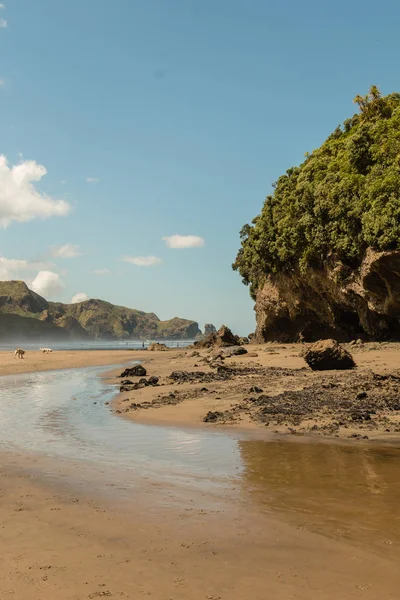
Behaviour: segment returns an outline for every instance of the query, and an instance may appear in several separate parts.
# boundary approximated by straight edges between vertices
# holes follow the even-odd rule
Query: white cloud
[[[53,266],[49,263],[31,262],[26,260],[8,259],[4,257],[0,257],[0,280],[3,281],[19,279],[26,280],[29,286],[29,279],[32,275],[32,271],[37,271],[50,268]]]
[[[2,2],[0,5],[0,10],[5,8],[5,6]]]
[[[73,258],[81,255],[78,245],[69,244],[65,244],[65,245],[57,247],[52,246],[52,256],[60,258]]]
[[[100,181],[96,178],[92,177],[87,177],[86,180],[88,183],[97,183]]]
[[[70,302],[71,304],[83,302],[89,299],[86,293],[76,293],[72,298]]]
[[[19,277],[23,273],[29,270],[29,264],[27,260],[8,259],[4,257],[0,257],[0,280],[5,281],[14,279]]]
[[[100,275],[100,276],[110,274],[110,270],[105,268],[106,269],[97,269],[93,270],[93,274]]]
[[[171,236],[165,236],[161,239],[166,242],[166,245],[170,248],[179,249],[195,247],[201,247],[205,245],[205,241],[202,237],[194,235],[180,235],[176,234]]]
[[[71,209],[67,202],[60,200],[55,200],[43,193],[36,190],[34,183],[40,181],[47,172],[46,168],[33,161],[24,161],[17,165],[10,167],[5,156],[0,155],[0,227],[4,228],[10,225],[13,221],[24,222],[39,218],[48,218],[54,216],[66,216]]]
[[[8,24],[6,19],[1,18],[0,21],[0,28],[6,28]]]
[[[158,264],[162,262],[160,258],[153,256],[138,256],[136,257],[124,257],[122,260],[125,262],[141,267],[147,267],[152,266]]]
[[[38,274],[31,284],[33,291],[46,298],[51,298],[56,296],[63,291],[64,285],[60,277],[57,273],[51,271],[43,270],[38,273]]]
[[[1,77],[0,82],[0,87],[4,87],[6,84],[5,79],[2,79]]]

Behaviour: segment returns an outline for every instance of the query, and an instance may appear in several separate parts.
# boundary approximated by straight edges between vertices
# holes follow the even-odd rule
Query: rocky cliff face
[[[31,339],[39,336],[60,339],[66,338],[83,339],[140,339],[144,338],[157,339],[194,339],[200,331],[196,322],[176,317],[163,322],[154,314],[111,304],[102,300],[94,299],[75,304],[68,304],[49,302],[31,290],[21,281],[0,282],[0,336],[4,339],[12,337]]]
[[[214,333],[216,333],[216,327],[212,324],[208,324],[210,323],[204,325],[204,336],[206,336],[206,337]]]
[[[378,252],[368,249],[360,267],[353,269],[332,257],[328,259],[322,269],[308,269],[304,275],[294,269],[290,274],[269,275],[263,287],[258,290],[255,307],[257,324],[256,338],[259,342],[273,340],[285,342],[294,341],[313,341],[323,338],[334,338],[340,341],[344,341],[360,337],[379,340],[400,339],[400,251]]]

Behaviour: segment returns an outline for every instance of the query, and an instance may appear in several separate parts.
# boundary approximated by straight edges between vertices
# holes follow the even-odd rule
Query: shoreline
[[[360,445],[360,462],[350,462],[362,476],[354,480],[350,471],[340,483],[343,453],[326,437],[275,436],[274,441],[282,441],[272,454],[264,483],[264,456],[252,438],[268,434],[268,428],[256,424],[246,427],[201,423],[200,427],[228,435],[241,433],[237,445],[242,457],[244,470],[226,487],[197,489],[178,479],[171,482],[152,476],[150,472],[116,472],[114,465],[76,460],[0,451],[0,514],[2,567],[0,571],[0,597],[33,600],[56,597],[62,600],[115,597],[131,600],[145,596],[160,600],[168,598],[176,600],[242,600],[250,595],[253,600],[265,600],[265,589],[275,600],[284,600],[294,595],[301,600],[352,600],[361,594],[367,600],[379,597],[395,598],[400,583],[398,534],[392,531],[392,504],[386,495],[384,483],[393,481],[395,474],[379,484],[386,471],[376,470],[380,462],[371,462]],[[105,366],[100,376],[108,382],[118,383],[120,370],[114,365],[140,361],[152,373],[167,377],[172,370],[197,368],[212,373],[212,368],[190,366],[197,357],[181,355],[175,350],[166,352],[130,352],[125,362],[120,351],[88,359],[78,351],[61,365],[63,369],[96,366]],[[221,402],[216,398],[188,398],[171,407],[181,415],[181,423],[170,413],[164,423],[181,428],[183,418],[197,428],[196,411],[203,411],[207,402]],[[353,500],[357,500],[357,486],[359,482],[375,501],[372,514],[370,505],[353,531],[354,522],[347,494],[351,486]],[[283,361],[282,351],[264,352],[269,368],[278,368]],[[304,464],[299,479],[298,468],[309,454],[311,443],[331,443],[311,453],[321,459]],[[236,379],[204,384],[209,388],[219,384],[222,403],[233,402],[223,396],[227,386],[237,385]],[[294,349],[287,349],[287,364],[305,374]],[[303,510],[314,506],[316,492],[327,518]],[[173,384],[180,392],[189,393],[201,383]],[[294,447],[285,462],[281,457],[292,446],[284,442],[304,443],[302,454]],[[335,481],[324,482],[324,472],[337,473],[340,485],[337,495]],[[133,392],[157,393],[170,388],[168,384]],[[151,418],[166,408],[139,411]],[[353,444],[354,440],[332,439],[338,444]],[[240,365],[245,359],[238,357],[228,363]],[[373,515],[385,516],[375,526]],[[249,374],[239,384],[247,388]],[[282,504],[282,496],[294,500]],[[320,481],[321,490],[315,488],[315,481]],[[129,418],[129,412],[117,415]]]
[[[160,377],[158,386],[134,390],[130,389],[121,393],[117,390],[109,406],[116,416],[147,425],[207,429],[211,431],[241,434],[260,439],[342,440],[348,442],[371,441],[393,443],[400,441],[400,405],[394,410],[371,410],[371,415],[360,409],[358,419],[358,413],[338,427],[340,412],[333,399],[330,405],[314,408],[311,414],[299,417],[296,413],[298,406],[303,407],[303,393],[326,393],[323,388],[337,387],[339,394],[363,382],[371,387],[371,374],[388,374],[398,380],[400,393],[400,343],[372,343],[350,348],[358,366],[355,370],[314,372],[307,368],[303,359],[299,357],[303,344],[255,344],[246,346],[247,354],[229,358],[220,363],[225,369],[238,371],[226,380],[215,379],[216,368],[209,365],[210,349],[195,351],[191,348],[170,349],[166,351],[128,350],[84,350],[62,351],[44,354],[38,351],[29,352],[26,359],[14,359],[13,352],[0,352],[0,376],[43,371],[103,366],[106,370],[99,376],[110,384],[119,386],[121,367],[139,362],[147,369],[147,376]],[[288,396],[295,398],[290,406],[285,406],[286,414],[273,415],[269,420],[261,420],[258,415],[260,398],[266,397],[268,401],[276,397],[278,404],[273,407],[275,412]],[[174,371],[204,374],[205,383],[200,380],[184,381],[173,381],[168,377]],[[210,413],[218,415],[214,421],[204,423],[204,417]],[[141,379],[134,376],[130,381],[135,384]],[[397,384],[388,391],[392,394],[397,391]],[[352,401],[357,410],[358,401],[355,395]],[[249,392],[254,388],[262,392]]]
[[[371,343],[350,348],[358,367],[350,371],[311,371],[299,355],[303,344],[257,344],[245,346],[249,354],[227,358],[222,367],[237,371],[235,375],[224,381],[213,380],[216,370],[208,364],[210,352],[207,348],[195,352],[192,348],[159,352],[135,352],[135,358],[147,369],[147,376],[160,377],[157,387],[148,386],[141,389],[128,389],[116,395],[111,405],[115,415],[140,423],[149,425],[205,428],[216,431],[242,432],[264,439],[321,439],[354,442],[370,441],[396,443],[400,440],[400,405],[396,406],[397,378],[400,386],[400,343]],[[205,374],[200,379],[172,381],[168,376],[174,371]],[[260,416],[260,395],[268,403],[278,398],[271,412],[271,418],[262,420]],[[393,400],[394,407],[381,407],[385,394]],[[321,406],[307,406],[314,397],[322,397]],[[121,380],[115,371],[107,379],[119,385]],[[215,421],[203,422],[210,412]],[[127,378],[134,384],[139,381],[139,377]],[[284,405],[286,413],[279,414],[280,405]],[[286,407],[285,402],[293,397],[291,404]],[[369,392],[357,392],[364,386]],[[374,382],[381,377],[388,380]],[[381,396],[375,400],[377,390]],[[250,392],[254,388],[262,391]]]
[[[0,376],[7,375],[14,375],[34,372],[58,370],[73,368],[81,368],[93,366],[103,366],[133,363],[135,360],[136,351],[128,350],[65,350],[44,354],[39,351],[28,351],[23,359],[14,358],[14,352],[8,351],[0,351]]]

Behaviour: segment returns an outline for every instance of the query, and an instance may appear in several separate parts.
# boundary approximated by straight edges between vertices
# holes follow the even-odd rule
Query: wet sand
[[[213,427],[248,430],[271,435],[282,434],[333,437],[345,439],[400,439],[400,344],[378,344],[374,343],[349,348],[357,364],[356,370],[312,372],[300,356],[303,346],[299,344],[288,345],[268,344],[247,346],[248,354],[224,359],[223,368],[238,370],[225,381],[207,380],[208,375],[215,377],[219,369],[209,365],[210,351],[202,349],[193,357],[193,349],[151,353],[137,352],[135,357],[147,367],[147,375],[160,377],[159,386],[125,391],[115,399],[114,408],[119,415],[142,423],[173,424],[182,426]],[[202,379],[186,382],[182,380],[173,381],[168,376],[176,370],[194,373],[200,371],[206,374]],[[219,415],[214,421],[204,423],[203,419],[210,411]],[[276,402],[271,401],[271,397],[278,397]],[[262,402],[262,395],[267,396],[266,401]]]
[[[48,354],[44,354],[39,351],[27,351],[24,359],[20,359],[14,358],[14,352],[10,351],[0,351],[0,375],[6,375],[71,368],[129,363],[135,360],[136,351],[118,350],[75,350],[73,351],[54,351]]]
[[[204,501],[200,496],[182,497],[179,507],[169,502],[170,489],[164,485],[154,488],[146,482],[129,501],[119,502],[114,498],[97,497],[87,490],[81,495],[71,484],[57,480],[50,467],[34,459],[0,454],[1,501],[0,506],[1,539],[0,597],[22,600],[43,600],[53,598],[64,600],[109,597],[132,599],[150,597],[156,600],[254,600],[298,598],[302,600],[396,599],[400,585],[398,537],[393,544],[393,535],[382,529],[381,549],[309,531],[300,515],[291,523],[285,523],[270,513],[264,513],[245,496],[236,504],[226,496],[216,509],[203,507]]]
[[[311,443],[292,437],[292,443],[259,441],[246,436],[237,438],[237,449],[242,465],[228,487],[197,487],[178,478],[169,480],[155,474],[115,469],[116,465],[0,452],[0,552],[3,560],[0,569],[0,598],[80,600],[86,598],[119,597],[135,600],[143,596],[161,600],[254,600],[299,598],[303,600],[398,599],[400,546],[398,447],[385,448],[361,442],[347,446]],[[38,355],[29,361],[3,360],[3,369],[11,373],[32,370],[33,363],[44,369],[79,366],[143,361],[150,375],[165,377],[174,369],[196,370],[197,358],[176,350],[167,352],[83,352],[59,353],[58,363]],[[201,423],[205,411],[235,401],[226,396],[228,381],[204,385],[218,387],[218,397],[192,398],[193,384],[172,385],[190,396],[176,405],[122,413],[129,418],[145,416],[152,423],[196,425],[211,431],[266,431],[265,427],[250,421],[229,427]],[[265,365],[302,369],[297,347],[268,349],[249,347],[260,356],[230,359],[231,363],[259,362]],[[397,348],[389,347],[355,353],[360,372],[367,371],[372,360],[375,369],[392,370],[399,356]],[[162,387],[133,391],[134,396],[160,394]],[[52,393],[43,410],[50,416]],[[123,404],[123,394],[116,400],[116,409]],[[84,395],[73,402],[85,402]],[[248,375],[242,385],[249,386]]]

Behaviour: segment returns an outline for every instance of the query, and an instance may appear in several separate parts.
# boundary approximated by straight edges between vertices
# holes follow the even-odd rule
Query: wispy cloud
[[[106,268],[102,269],[96,269],[92,271],[93,273],[93,274],[97,275],[102,276],[110,274],[110,270]]]
[[[32,276],[32,272],[46,269],[50,269],[54,266],[50,263],[46,263],[16,259],[9,259],[5,257],[0,257],[0,280],[3,281],[17,279],[28,279]]]
[[[87,177],[86,180],[88,183],[98,183],[99,181],[99,179],[94,177]]]
[[[6,6],[2,3],[0,3],[0,10],[4,9],[5,7]]]
[[[5,79],[0,78],[0,87],[5,87],[6,83]]]
[[[7,28],[8,24],[6,19],[2,18],[0,18],[0,28]]]
[[[180,249],[186,248],[201,247],[205,245],[205,241],[202,237],[194,235],[180,235],[176,234],[171,236],[165,236],[161,239],[166,242],[166,244],[169,248]]]
[[[86,293],[76,293],[72,298],[70,302],[72,304],[83,302],[89,299],[89,298]]]
[[[4,228],[10,225],[13,221],[20,222],[30,221],[37,218],[45,219],[54,216],[66,216],[70,211],[70,205],[62,200],[56,200],[38,191],[35,187],[35,183],[41,180],[47,173],[46,168],[32,160],[26,161],[21,161],[18,165],[10,166],[5,156],[0,155],[0,227]]]
[[[79,249],[79,245],[68,244],[64,244],[66,245],[56,247],[54,245],[51,249],[53,257],[62,258],[74,258],[79,256],[82,254]]]
[[[158,257],[152,256],[143,256],[131,257],[127,256],[121,259],[124,260],[122,261],[141,267],[146,267],[153,266],[157,264],[159,264],[163,261]]]

